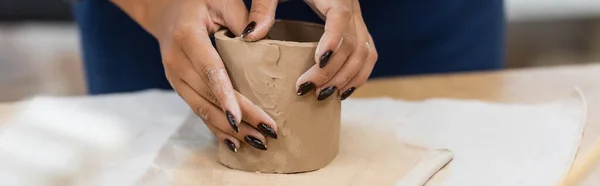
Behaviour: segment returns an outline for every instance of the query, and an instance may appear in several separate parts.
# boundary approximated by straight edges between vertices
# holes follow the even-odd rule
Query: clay
[[[341,103],[339,95],[335,94],[323,101],[317,101],[315,93],[310,93],[303,96],[297,96],[296,82],[299,76],[315,64],[314,55],[317,43],[323,32],[323,26],[318,24],[292,21],[276,21],[267,38],[256,42],[243,42],[240,37],[234,38],[226,29],[215,34],[217,49],[226,67],[233,85],[235,89],[269,114],[277,122],[279,139],[268,139],[266,151],[257,150],[246,144],[242,144],[237,153],[233,153],[222,144],[218,148],[218,161],[228,167],[245,171],[268,173],[294,173],[312,171],[322,168],[329,164],[338,154],[341,111]]]

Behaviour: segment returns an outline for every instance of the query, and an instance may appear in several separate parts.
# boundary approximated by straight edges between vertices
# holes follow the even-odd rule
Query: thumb
[[[213,7],[219,16],[214,17],[215,21],[219,24],[228,28],[234,35],[239,36],[241,35],[244,28],[248,22],[247,15],[248,15],[248,11],[243,1],[242,0],[224,1],[210,1],[214,3],[210,6]]]
[[[275,13],[278,2],[278,0],[253,0],[251,6],[248,23],[241,35],[242,38],[247,41],[255,41],[264,38],[274,23],[275,17]]]

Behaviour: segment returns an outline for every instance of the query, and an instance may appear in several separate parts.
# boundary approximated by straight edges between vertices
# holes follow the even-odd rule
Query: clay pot
[[[322,25],[295,21],[277,21],[266,38],[256,42],[245,42],[240,37],[234,38],[230,32],[224,30],[215,34],[217,49],[227,69],[234,87],[238,91],[269,114],[277,122],[279,139],[267,138],[268,150],[264,151],[256,149],[242,141],[237,153],[231,151],[221,143],[218,150],[218,161],[228,167],[245,171],[268,173],[294,173],[312,171],[322,168],[329,164],[337,155],[339,146],[339,141],[341,101],[337,92],[324,101],[317,101],[317,94],[313,91],[303,96],[298,96],[295,84],[300,75],[316,64],[314,56],[317,44],[324,30]]]

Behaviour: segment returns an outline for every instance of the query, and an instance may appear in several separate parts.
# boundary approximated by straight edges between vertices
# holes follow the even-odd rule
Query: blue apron
[[[370,78],[421,74],[495,70],[503,67],[505,25],[504,4],[501,0],[364,0],[361,3],[364,19],[378,49],[379,59]],[[153,88],[172,89],[165,77],[157,41],[116,6],[107,0],[81,0],[73,5],[73,13],[80,31],[86,80],[89,94],[135,91]],[[323,23],[321,19],[301,0],[293,0],[280,4],[277,10],[277,19],[291,19]]]

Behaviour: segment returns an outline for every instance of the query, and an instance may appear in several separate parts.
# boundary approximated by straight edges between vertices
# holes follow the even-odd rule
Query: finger
[[[240,125],[240,133],[233,134],[237,139],[245,141],[246,143],[255,148],[261,150],[267,150],[268,148],[267,149],[266,139],[263,134],[253,127],[248,124],[244,122],[243,121]]]
[[[246,123],[242,123],[233,129],[229,125],[228,118],[219,108],[200,96],[186,83],[180,79],[175,79],[171,81],[180,96],[189,104],[192,109],[204,122],[207,126],[216,128],[227,134],[235,137],[239,140],[243,140],[255,148],[262,150],[267,150],[265,137],[256,129]]]
[[[230,130],[228,131],[224,131],[218,128],[218,126],[212,124],[211,121],[205,120],[203,119],[204,122],[207,123],[208,128],[220,139],[222,138],[222,140],[229,149],[237,153],[237,149],[240,147],[240,142],[242,140],[253,147],[260,150],[267,150],[266,139],[264,135],[259,131],[245,122],[240,123],[239,128],[239,132],[234,132]],[[217,112],[218,114],[222,114],[221,112]],[[230,141],[223,141],[227,139]],[[221,121],[222,124],[225,121]]]
[[[277,130],[277,126],[274,120],[265,112],[259,107],[255,105],[249,100],[244,96],[236,91],[235,94],[241,109],[242,116],[242,120],[251,125],[257,129],[263,134],[276,139],[278,138]],[[199,94],[212,104],[216,104],[216,97],[212,95],[212,93],[206,90],[208,89],[204,83],[195,83],[197,88],[192,88]]]
[[[237,96],[238,101],[242,110],[243,121],[247,123],[260,131],[261,133],[274,139],[278,139],[277,129],[278,129],[275,121],[265,112],[245,97],[238,93]]]
[[[338,79],[335,77],[346,77],[339,80],[330,80],[331,84],[342,83],[341,88],[338,92],[341,100],[345,100],[353,94],[356,89],[355,85],[356,86],[362,86],[366,81],[374,65],[375,61],[377,61],[377,53],[375,47],[371,45],[373,45],[373,41],[363,20],[359,2],[357,1],[353,1],[354,14],[354,18],[355,24],[358,29],[356,30],[359,41],[363,41],[368,40],[365,42],[358,42],[358,45],[349,60],[345,65],[356,64],[357,68],[355,72],[349,71],[344,70],[346,69],[339,70],[343,72],[337,74],[333,79]],[[369,70],[369,68],[365,69],[357,79],[364,79],[364,81],[348,85],[349,82],[340,83],[345,80],[349,80],[353,79],[360,70],[365,63],[371,63],[373,64]],[[360,60],[362,63],[355,63],[356,60]],[[372,52],[371,58],[375,58],[369,60],[369,57]],[[351,75],[352,72],[355,75]]]
[[[266,139],[259,131],[248,124],[244,122],[242,122],[239,127],[240,127],[240,133],[229,133],[222,131],[215,127],[207,125],[211,131],[216,134],[220,132],[223,137],[222,138],[231,140],[234,139],[238,144],[234,143],[236,148],[235,152],[237,151],[237,147],[240,147],[239,140],[243,140],[246,143],[255,148],[261,150],[267,150]],[[229,147],[231,145],[225,142],[232,151],[234,150]],[[219,138],[219,136],[216,137]],[[230,141],[233,142],[235,141]]]
[[[245,97],[236,91],[235,95],[241,110],[242,120],[250,124],[264,134],[277,140],[277,126],[274,120],[265,112]],[[207,85],[193,67],[182,51],[176,51],[170,54],[180,61],[179,65],[175,66],[175,68],[170,70],[175,73],[198,94],[208,101],[215,105],[218,105],[218,100],[212,93]]]
[[[221,110],[221,109],[211,103],[196,93],[187,83],[180,79],[176,78],[171,78],[171,82],[174,88],[177,92],[185,101],[190,107],[207,125],[211,125],[228,134],[233,134],[239,132],[239,125],[231,126],[229,122],[229,118]],[[170,72],[166,73],[170,76]]]
[[[346,88],[345,87],[353,78],[359,71],[363,66],[368,57],[370,50],[370,45],[366,42],[362,42],[365,43],[355,48],[355,49],[338,72],[326,83],[317,88],[317,91],[319,91],[332,86],[341,88],[338,91],[341,96],[342,101],[347,98],[347,94],[343,94],[343,93],[354,87]],[[353,92],[347,92],[350,94]]]
[[[190,60],[193,67],[203,80],[212,94],[216,99],[218,104],[215,104],[225,113],[230,124],[233,128],[241,122],[241,111],[236,99],[235,92],[231,83],[227,72],[219,55],[212,45],[207,33],[206,29],[199,27],[194,28],[184,27],[190,29],[182,31],[181,32],[186,34],[186,39],[177,40],[177,43],[181,45],[186,55]]]
[[[251,9],[249,15],[249,21],[247,27],[243,31],[241,36],[244,40],[251,41],[255,41],[264,38],[273,25],[275,18],[275,13],[278,1],[276,0],[253,0],[251,5]]]
[[[207,125],[207,127],[216,137],[219,142],[224,143],[227,148],[233,152],[236,153],[238,152],[238,148],[240,147],[240,141],[236,138],[211,125]]]
[[[315,65],[299,77],[296,83],[298,90],[303,90],[301,86],[311,82],[314,87],[320,87],[332,78],[338,71],[342,66],[352,52],[354,47],[354,41],[350,39],[345,40],[337,53],[332,56],[331,59],[332,62],[325,68],[321,68],[317,65]],[[326,88],[322,88],[317,90],[318,100],[323,100],[331,95],[338,87],[328,87]],[[301,92],[299,91],[299,95],[303,95],[307,93],[306,91]],[[328,91],[323,92],[324,89],[327,89]]]
[[[315,53],[315,61],[322,67],[326,66],[328,62],[331,55],[337,52],[339,47],[342,42],[342,38],[347,29],[351,27],[348,26],[353,22],[352,6],[351,1],[319,1],[314,3],[317,10],[325,14],[326,18],[325,30],[317,46]]]
[[[360,87],[365,84],[371,73],[378,58],[378,54],[372,39],[370,36],[369,43],[369,53],[362,67],[352,79],[352,80],[341,89],[342,92],[347,94],[352,92],[356,89]],[[349,95],[345,97],[347,98]]]
[[[177,48],[177,50],[172,50],[169,54],[169,59],[173,59],[167,61],[177,61],[177,65],[170,65],[166,67],[169,72],[178,77],[187,84],[198,94],[210,102],[215,105],[219,105],[218,99],[214,95],[199,73],[195,69],[191,62],[186,55],[181,49]],[[163,57],[164,60],[168,58]]]
[[[216,1],[209,1],[211,8],[216,11],[218,16],[212,16],[213,21],[223,26],[228,28],[234,35],[239,36],[241,35],[243,30],[248,22],[248,11],[243,1],[241,0],[220,0]]]
[[[236,98],[240,106],[242,115],[242,120],[247,123],[259,130],[263,134],[272,138],[276,139],[278,138],[276,122],[265,112],[259,107],[255,105],[249,100],[244,96],[236,91]],[[201,83],[196,83],[198,88],[194,88],[197,93],[200,94],[211,103],[216,104],[216,97],[212,95],[212,93],[207,91],[205,84]]]
[[[265,112],[245,97],[236,91],[235,94],[241,110],[242,120],[245,121],[261,131],[262,133],[275,139],[278,137],[277,132],[277,126],[274,120]],[[200,76],[194,69],[188,59],[184,56],[183,52],[174,52],[173,56],[174,56],[180,61],[180,65],[176,66],[172,71],[176,72],[186,84],[187,84],[197,93],[205,99],[215,105],[218,104],[217,98],[212,93],[209,88]]]
[[[268,149],[265,142],[267,140],[260,133],[245,123],[242,123],[240,126],[241,131],[244,131],[244,133],[238,133],[237,138],[218,129],[212,126],[207,126],[217,137],[218,140],[222,142],[232,151],[237,153],[238,149],[241,145],[239,140],[244,140],[248,144],[257,149],[262,150],[266,150]]]

